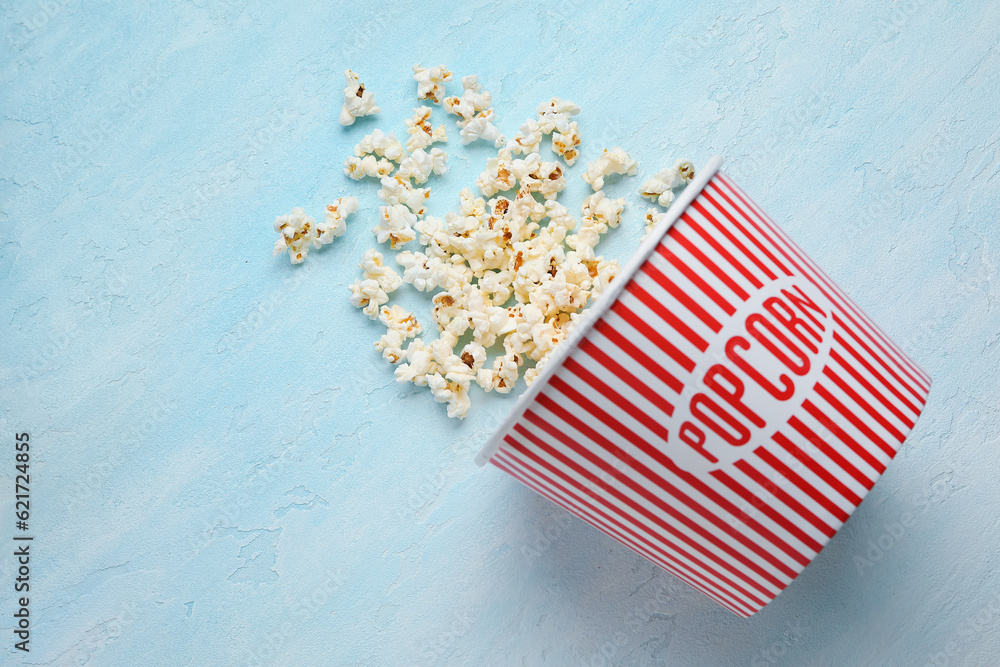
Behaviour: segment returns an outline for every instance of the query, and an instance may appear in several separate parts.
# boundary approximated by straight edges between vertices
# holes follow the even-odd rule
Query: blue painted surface
[[[0,51],[0,434],[30,430],[33,446],[32,651],[26,660],[3,632],[2,662],[50,665],[435,664],[496,665],[983,664],[1000,655],[996,470],[1000,312],[1000,168],[997,84],[1000,5],[987,2],[704,3],[442,3],[410,8],[392,2],[328,6],[304,1],[279,10],[234,2],[122,7],[44,0],[3,4]],[[414,61],[475,74],[494,95],[502,129],[511,135],[539,102],[557,94],[582,105],[583,161],[617,142],[640,161],[642,176],[683,155],[700,164],[716,151],[727,158],[726,169],[936,380],[930,403],[903,452],[842,532],[789,589],[754,619],[738,619],[497,471],[473,467],[472,453],[514,401],[475,391],[470,418],[452,422],[424,389],[395,385],[389,366],[370,347],[380,330],[346,300],[376,212],[375,185],[344,178],[341,163],[362,134],[376,127],[397,132],[416,101],[409,70]],[[362,205],[344,236],[297,268],[271,256],[273,217],[300,204],[315,214],[338,195],[358,195]],[[461,148],[450,118],[437,109],[434,122],[449,122],[451,173],[433,184],[431,212],[444,213],[482,167],[488,147]],[[336,123],[346,67],[360,72],[383,111],[345,130]],[[625,260],[642,232],[638,178],[608,186],[609,194],[629,197],[628,220],[604,243],[604,254]],[[4,627],[11,626],[13,559],[5,548],[0,567]],[[10,492],[0,494],[0,526],[13,524]],[[11,489],[10,446],[3,444],[3,489]],[[576,181],[563,200],[578,203],[585,186]],[[399,299],[425,313],[426,302],[411,294]]]

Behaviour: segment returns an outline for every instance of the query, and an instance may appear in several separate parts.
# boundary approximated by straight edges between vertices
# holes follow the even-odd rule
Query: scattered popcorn
[[[359,158],[369,154],[374,154],[379,157],[384,157],[390,161],[399,162],[405,155],[402,143],[396,138],[394,133],[385,134],[380,130],[376,129],[370,135],[366,135],[355,147],[354,152],[355,156]]]
[[[425,214],[431,189],[419,186],[448,171],[447,153],[431,144],[448,141],[444,125],[431,126],[432,107],[420,106],[406,122],[406,145],[390,133],[375,130],[361,140],[345,163],[345,174],[354,179],[379,178],[379,219],[372,230],[379,244],[388,242],[393,250],[416,240],[420,248],[400,251],[394,256],[401,273],[386,265],[381,251],[368,249],[361,260],[362,277],[350,286],[352,304],[387,328],[374,347],[394,366],[396,380],[427,387],[436,401],[446,403],[448,417],[465,418],[470,406],[469,389],[474,382],[487,392],[510,393],[522,376],[527,384],[533,382],[579,321],[586,304],[604,292],[620,270],[618,263],[599,256],[596,248],[605,233],[621,224],[626,201],[605,196],[604,179],[611,174],[634,175],[638,165],[618,146],[588,164],[582,179],[594,189],[581,205],[579,219],[557,200],[567,185],[566,171],[580,156],[579,105],[556,97],[538,105],[536,118],[527,120],[509,143],[497,126],[492,96],[473,75],[462,77],[462,95],[446,97],[444,84],[454,78],[443,66],[428,68],[413,66],[419,99],[442,105],[455,117],[463,145],[484,139],[498,149],[474,182],[478,192],[462,189],[457,208],[439,217]],[[342,198],[329,207],[326,221],[319,227],[298,208],[274,224],[282,234],[279,251],[287,248],[293,259],[345,232],[344,219],[359,208],[356,198]],[[419,338],[424,332],[413,313],[387,301],[404,283],[429,294],[436,337]],[[650,185],[658,199],[694,176],[691,163],[679,161],[671,171],[670,187]],[[552,151],[563,160],[544,160],[540,154],[544,135],[551,135]],[[647,229],[660,219],[654,209],[647,213]],[[359,83],[352,90],[361,100],[367,94]]]
[[[447,154],[441,148],[432,148],[429,154],[421,148],[417,148],[401,162],[397,174],[397,178],[410,179],[421,185],[426,182],[432,173],[436,175],[444,174],[447,170]]]
[[[346,84],[344,91],[344,104],[339,117],[340,124],[344,126],[352,125],[358,117],[379,113],[381,109],[376,105],[373,94],[365,89],[364,85],[353,71],[349,69],[344,72]]]
[[[342,197],[335,200],[333,204],[328,205],[324,222],[317,225],[317,240],[322,244],[328,244],[332,242],[333,238],[341,236],[346,230],[346,218],[358,210],[359,204],[357,197]]]
[[[281,234],[274,247],[273,256],[287,250],[293,265],[303,262],[308,254],[309,246],[320,247],[317,241],[315,220],[311,216],[305,215],[304,209],[300,207],[294,207],[290,214],[277,216],[274,223],[274,230]]]
[[[634,176],[637,170],[637,163],[629,157],[627,153],[618,146],[610,150],[605,149],[599,158],[588,163],[586,171],[582,176],[583,180],[590,185],[594,191],[602,190],[605,177],[614,174]]]
[[[373,155],[367,155],[363,157],[351,156],[345,160],[344,174],[355,180],[360,180],[365,177],[380,178],[390,175],[394,169],[394,165],[388,160],[384,158],[377,158]]]
[[[402,204],[392,205],[379,207],[380,218],[379,223],[372,229],[379,243],[390,242],[390,247],[394,249],[415,239],[416,235],[411,225],[415,223],[417,219],[415,214]]]
[[[444,98],[444,83],[452,80],[454,74],[441,65],[426,69],[418,65],[412,65],[413,77],[418,83],[417,98],[423,100],[428,99],[439,106]]]
[[[447,142],[447,136],[444,123],[434,129],[429,121],[432,111],[431,107],[423,106],[414,109],[414,115],[405,121],[409,137],[406,143],[406,150],[411,152],[420,148],[425,148],[436,142]]]
[[[639,191],[642,196],[650,199],[664,207],[669,207],[675,199],[674,190],[687,184],[694,177],[694,167],[690,161],[678,159],[673,167],[661,170],[643,184]]]

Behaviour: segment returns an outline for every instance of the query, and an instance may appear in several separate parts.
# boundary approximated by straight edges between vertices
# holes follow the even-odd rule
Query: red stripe
[[[852,477],[866,489],[870,489],[874,484],[874,480],[866,476],[852,464],[841,454],[799,419],[793,416],[789,420],[788,424]]]
[[[768,517],[795,537],[813,552],[818,552],[822,546],[806,533],[802,529],[755,494],[751,492],[722,470],[714,470],[710,474]]]
[[[577,361],[571,357],[567,357],[563,363],[563,367],[578,377],[609,400],[610,403],[624,410],[631,417],[640,423],[666,443],[669,437],[668,430],[643,410],[636,406],[585,368]]]
[[[895,455],[895,450],[891,447],[875,433],[861,420],[850,410],[818,382],[815,386],[816,393],[825,400],[839,413],[849,421],[859,430],[891,458]]]
[[[857,342],[861,348],[877,361],[899,384],[917,399],[923,405],[924,397],[916,389],[903,379],[891,368],[883,355],[877,354],[862,340],[858,334],[844,323],[835,312],[834,315],[834,321],[842,328]]]
[[[826,496],[781,461],[762,445],[754,452],[758,457],[777,471],[829,512],[841,522],[847,521],[848,514],[834,503]]]
[[[690,268],[673,253],[662,244],[657,247],[657,251],[672,265],[677,269],[691,282],[722,309],[729,315],[733,315],[736,309],[730,304],[713,288],[699,275]]]
[[[836,300],[844,313],[858,328],[912,380],[927,393],[929,389],[930,378],[917,367],[907,355],[901,351],[889,337],[876,325],[841,291],[829,279],[773,221],[768,217],[726,176],[720,173],[719,177],[742,202],[753,211],[756,217],[771,228],[778,237],[783,239],[784,244],[806,264],[810,266],[817,277],[833,291],[843,296],[844,304]],[[860,327],[847,311],[849,308],[869,325],[868,329]],[[889,355],[881,345],[879,339],[894,349],[899,355]],[[907,367],[926,379],[926,383],[922,383],[911,375]],[[772,240],[767,239],[794,264],[796,263]],[[815,279],[810,278],[815,285],[823,291]],[[755,227],[758,227],[748,216],[747,220]],[[833,300],[824,290],[826,297]]]
[[[551,384],[579,406],[602,421],[648,456],[724,510],[735,515],[739,510],[734,504],[691,473],[680,468],[659,448],[651,444],[571,387],[560,376],[553,376]],[[668,438],[667,429],[636,409],[630,402],[590,373],[571,357],[565,361],[565,367],[593,388],[611,397],[611,402],[621,408],[629,407],[626,412],[666,442]],[[804,566],[810,561],[798,551],[771,531],[754,520],[745,521],[748,526]],[[564,415],[561,407],[559,412],[549,408],[556,415],[607,449],[615,446],[580,421]],[[650,479],[663,488],[675,489],[664,478],[654,473]],[[711,517],[717,517],[717,513],[710,511]],[[685,498],[691,498],[678,489]],[[700,508],[700,504],[692,500]]]
[[[674,568],[682,568],[688,572],[688,577],[678,575],[704,592],[704,587],[711,586],[730,597],[735,604],[750,608],[746,603],[732,596],[732,591],[727,591],[718,583],[721,581],[732,590],[735,590],[756,604],[764,604],[758,597],[709,565],[667,538],[664,534],[648,527],[643,528],[657,535],[664,546],[677,552],[684,558],[708,573],[718,581],[714,581],[687,565],[670,560],[674,558],[661,547],[601,509],[597,503],[604,505],[607,499],[599,499],[595,502],[589,502],[572,489],[577,482],[522,444],[515,441],[517,453],[529,458],[535,463],[534,467],[522,458],[516,461],[530,470],[547,484],[561,491],[564,495],[572,497],[579,503],[587,507],[590,512],[603,518],[607,524],[615,525],[620,531],[633,536],[637,542],[647,545],[650,552],[654,555],[653,560],[661,560],[671,563],[674,567],[666,566],[669,571],[676,573]],[[571,488],[567,488],[544,473],[542,468],[568,482]],[[548,447],[538,442],[538,446],[552,455],[556,453]],[[694,580],[700,581],[702,585],[696,584]]]
[[[660,334],[645,320],[634,313],[623,302],[619,301],[612,306],[611,310],[658,347],[688,372],[693,371],[696,363]]]
[[[708,347],[708,343],[684,322],[670,311],[662,302],[654,298],[638,283],[632,281],[625,287],[628,291],[679,333],[700,351],[705,351]]]
[[[915,415],[920,415],[920,410],[907,399],[899,390],[896,386],[891,383],[876,369],[835,330],[834,333],[834,340],[849,352],[869,373],[873,375],[901,402]]]
[[[831,358],[839,364],[852,376],[854,380],[860,384],[886,408],[896,416],[908,429],[912,429],[915,423],[905,415],[881,392],[875,389],[873,385],[850,364],[835,350],[831,350]]]
[[[832,537],[837,531],[811,511],[752,466],[746,460],[739,460],[735,465],[738,469],[806,520],[828,537]]]
[[[702,227],[689,213],[686,212],[681,215],[681,219],[685,222],[717,251],[729,263],[757,288],[762,287],[763,282],[742,263],[733,256],[714,236]],[[708,219],[712,217],[695,200],[692,204],[695,209]]]
[[[650,469],[567,411],[545,394],[539,394],[537,400],[552,413],[616,457],[631,464],[632,468],[697,512],[776,568],[787,576],[794,577],[795,573],[771,553],[742,533],[732,530],[716,513],[706,508],[662,477],[653,473]],[[553,376],[549,384],[588,413],[593,415],[646,454],[665,462],[666,457],[623,425],[573,389],[558,376]],[[769,531],[758,525],[757,531],[780,546],[792,551],[790,546],[781,541]]]
[[[571,504],[549,490],[529,475],[533,474],[540,478],[547,479],[545,475],[535,470],[522,460],[495,463],[498,468],[509,474],[527,487],[577,516],[598,527],[605,533],[628,548],[658,565],[725,607],[740,615],[753,608],[741,601],[737,603],[734,597],[731,602],[709,588],[691,575],[684,573],[691,568],[680,569],[679,564],[673,564],[674,557],[654,546],[644,547],[634,540],[627,540],[605,522],[593,517],[603,513],[596,509],[589,511]],[[716,583],[711,583],[720,591],[731,594]],[[622,531],[627,534],[637,534],[633,531],[623,527]]]
[[[605,320],[600,320],[594,325],[594,329],[600,333],[643,367],[654,375],[671,389],[679,394],[685,386],[678,379],[656,362],[649,357],[616,330]]]
[[[744,244],[714,215],[709,213],[701,200],[710,201],[715,209],[736,226],[735,220],[729,212],[720,206],[703,190],[700,197],[693,203],[693,207],[698,211],[734,245],[738,248],[743,255],[749,259],[771,280],[777,279],[777,275],[763,262],[756,253],[750,252]]]
[[[862,446],[847,433],[814,404],[810,401],[806,400],[803,405],[808,412],[816,419],[828,430],[835,435],[854,452],[863,459],[880,475],[884,472],[886,466],[875,457],[867,448]]]
[[[585,339],[580,342],[579,349],[608,370],[613,375],[624,382],[667,415],[672,416],[675,407],[647,384],[640,380],[600,349],[590,339]]]
[[[771,438],[803,464],[818,477],[828,484],[829,486],[855,506],[860,504],[861,499],[833,474],[804,452],[781,432],[776,432]]]
[[[709,541],[719,541],[670,505],[664,503],[634,481],[627,477],[550,425],[529,409],[524,415],[529,421],[560,441],[576,453],[582,455],[601,470],[610,474],[649,501],[652,506],[658,508],[689,528],[691,532],[708,537]],[[649,507],[640,504],[617,489],[604,485],[605,490],[615,498],[671,534],[682,540],[689,546],[738,577],[768,598],[773,595],[747,572],[690,538],[687,533],[673,530],[663,518],[653,513]],[[514,427],[521,436],[527,438],[585,479],[598,483],[596,475],[586,469],[554,448],[547,448],[541,441],[519,424]],[[772,580],[772,576],[762,570],[758,573],[763,579]],[[731,555],[742,562],[746,560],[734,551]],[[756,571],[760,567],[750,563],[745,563]],[[776,579],[773,584],[780,589],[781,585]],[[721,549],[726,552],[728,545],[722,545]],[[733,551],[729,546],[728,551]]]
[[[565,444],[575,447],[576,452],[589,460],[595,465],[607,470],[632,489],[695,533],[775,586],[782,587],[781,582],[765,569],[707,530],[699,522],[695,522],[688,512],[680,512],[671,503],[666,503],[632,478],[615,469],[586,448],[571,440]],[[636,471],[718,527],[726,528],[722,521],[671,485],[664,482],[644,465],[576,419],[541,393],[537,399],[549,399],[542,403],[544,407]],[[541,422],[538,426],[554,436],[559,437],[563,434],[537,415],[529,411],[532,423]],[[717,556],[697,544],[691,544],[721,564]],[[794,576],[790,569],[785,576]],[[733,535],[737,540],[741,536]]]
[[[857,393],[857,391],[846,382],[834,371],[829,364],[823,370],[824,375],[830,379],[858,405],[874,419],[887,431],[901,443],[906,438],[900,431],[890,424],[884,416]]]
[[[679,243],[685,250],[699,261],[743,301],[748,299],[749,295],[728,273],[724,271],[699,248],[683,234],[678,230],[674,230],[670,237]]]
[[[722,325],[673,282],[657,269],[652,262],[647,261],[639,268],[684,306],[693,314],[716,333],[721,330]]]
[[[728,213],[711,195],[716,194],[727,202],[746,219],[746,214],[721,190],[713,183],[708,184],[702,193],[706,200],[712,203],[715,208],[727,216],[734,226],[738,228],[744,236],[750,240],[760,251],[786,275],[792,275],[792,273],[762,242],[753,235],[735,218]]]

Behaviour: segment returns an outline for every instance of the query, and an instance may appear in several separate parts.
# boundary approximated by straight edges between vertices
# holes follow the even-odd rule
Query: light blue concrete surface
[[[1000,147],[998,94],[1000,7],[996,2],[628,3],[561,0],[518,7],[512,3],[290,3],[280,10],[236,2],[110,6],[68,0],[3,2],[0,53],[0,452],[0,537],[13,532],[13,432],[29,431],[32,439],[32,652],[16,653],[10,631],[0,632],[0,663],[46,665],[750,665],[988,664],[1000,655],[998,567],[998,362],[1000,358]],[[720,152],[727,169],[936,380],[930,401],[905,449],[841,533],[790,588],[755,618],[742,621],[494,469],[475,469],[471,455],[514,401],[474,391],[471,416],[452,422],[425,390],[395,385],[390,368],[371,347],[380,329],[347,303],[359,256],[374,243],[375,185],[346,180],[341,164],[358,138],[375,127],[398,132],[415,101],[414,61],[476,74],[495,97],[501,128],[511,135],[539,102],[557,94],[580,103],[584,161],[617,142],[640,161],[642,176],[684,154],[700,164]],[[271,257],[273,216],[301,204],[316,215],[337,195],[358,195],[362,203],[345,236],[296,267]],[[446,212],[482,167],[488,147],[461,148],[449,118],[437,109],[435,122],[449,122],[451,173],[433,184],[432,212]],[[336,123],[346,67],[359,71],[383,110],[346,131]],[[608,187],[629,200],[628,219],[603,246],[606,254],[625,260],[643,231],[637,178]],[[14,558],[6,545],[0,557],[2,628],[12,626]],[[565,202],[580,201],[582,162]]]

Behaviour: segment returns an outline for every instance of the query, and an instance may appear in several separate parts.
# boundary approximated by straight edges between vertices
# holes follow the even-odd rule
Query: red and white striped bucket
[[[931,381],[730,178],[720,171],[721,159],[715,156],[696,177],[568,339],[477,456],[479,465],[489,462],[688,583],[740,616],[751,616],[778,595],[820,551],[860,503],[910,432],[926,400]]]

